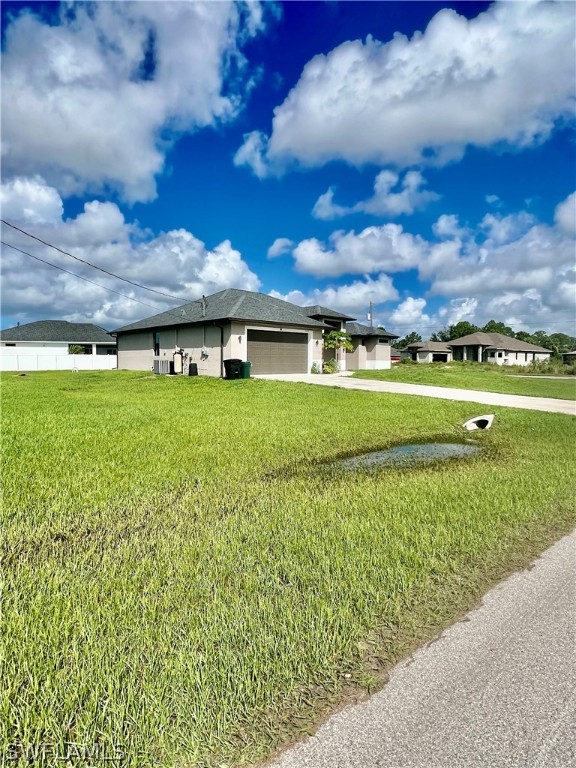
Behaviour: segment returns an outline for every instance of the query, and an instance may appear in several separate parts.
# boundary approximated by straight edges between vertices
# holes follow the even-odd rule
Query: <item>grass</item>
[[[358,378],[391,381],[486,391],[501,393],[571,400],[576,398],[576,378],[562,380],[533,376],[525,376],[520,367],[505,368],[491,364],[465,363],[436,363],[432,364],[416,364],[412,365],[394,364],[390,370],[372,371],[358,371],[353,375]]]
[[[400,471],[350,474],[320,469],[319,461],[419,438],[460,436],[459,424],[479,411],[472,404],[273,382],[156,377],[130,372],[65,372],[2,377],[4,525],[3,653],[0,712],[3,742],[29,744],[122,744],[124,767],[238,765],[268,756],[281,744],[309,730],[312,722],[346,697],[379,687],[386,668],[416,643],[428,638],[478,600],[487,586],[530,559],[574,525],[574,418],[497,407],[494,428],[478,435],[486,450],[477,459]]]

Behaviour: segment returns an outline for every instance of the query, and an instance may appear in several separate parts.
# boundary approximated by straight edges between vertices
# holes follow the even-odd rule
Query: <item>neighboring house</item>
[[[393,364],[397,362],[401,359],[401,352],[400,350],[393,347],[390,348],[391,363]]]
[[[465,361],[487,362],[499,365],[527,365],[535,361],[546,361],[550,359],[551,351],[540,346],[529,343],[498,333],[477,332],[460,338],[449,341],[449,345],[452,349],[454,360]]]
[[[551,351],[539,346],[497,333],[476,332],[463,337],[445,342],[433,342],[429,341],[409,345],[401,351],[403,357],[410,357],[420,363],[461,361],[487,362],[502,365],[527,365],[536,360],[549,360]]]
[[[81,370],[111,369],[116,368],[116,340],[107,331],[96,325],[88,323],[75,323],[59,320],[43,320],[20,325],[0,331],[0,369],[8,371],[61,370],[83,369]],[[84,354],[70,354],[70,348],[82,347]]]
[[[188,372],[190,363],[196,364],[199,375],[223,376],[225,359],[250,360],[253,374],[278,373],[305,373],[310,371],[313,364],[322,365],[322,332],[330,329],[325,323],[305,314],[309,311],[324,318],[325,312],[315,313],[316,308],[303,308],[268,295],[236,289],[229,289],[114,330],[118,343],[118,367],[125,369],[166,371],[177,350],[181,350],[184,358],[183,373]]]
[[[427,363],[448,362],[452,361],[452,351],[450,347],[447,343],[441,342],[425,341],[427,342],[419,342],[408,345],[401,350],[402,357],[411,359],[420,363]]]
[[[368,326],[355,322],[347,322],[345,328],[346,332],[350,335],[354,346],[354,351],[346,353],[346,365],[349,370],[374,370],[389,369],[391,365],[391,350],[390,341],[399,337],[384,330]]]
[[[576,362],[576,350],[566,353],[563,354],[563,363],[566,365],[575,364]]]

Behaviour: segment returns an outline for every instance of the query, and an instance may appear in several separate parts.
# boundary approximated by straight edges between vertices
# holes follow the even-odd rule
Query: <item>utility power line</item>
[[[79,279],[124,298],[155,310],[158,315],[163,311],[158,312],[158,308],[140,300],[122,293],[82,276],[39,257],[0,239],[1,244],[29,257],[72,276]],[[168,314],[177,318],[181,321],[183,316],[170,311],[164,311],[163,314]]]
[[[179,302],[186,302],[186,298],[177,297],[155,289],[150,288],[127,278],[124,278],[116,274],[64,250],[50,243],[11,223],[4,219],[0,219],[2,223],[23,234],[28,237],[33,239],[59,252],[110,276],[139,288]]]

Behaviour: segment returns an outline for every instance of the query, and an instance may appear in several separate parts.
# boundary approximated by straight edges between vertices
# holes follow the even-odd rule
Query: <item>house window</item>
[[[498,358],[502,358],[503,356],[503,352],[501,351],[500,350],[497,354]]]
[[[380,338],[379,340],[378,338],[378,343],[381,344],[387,344],[389,343],[387,339],[384,339]]]
[[[8,343],[8,342],[4,345],[7,347],[15,347],[16,345],[16,343]]]
[[[153,340],[154,356],[158,357],[159,355],[160,357],[160,333],[158,332],[154,332],[153,335]]]

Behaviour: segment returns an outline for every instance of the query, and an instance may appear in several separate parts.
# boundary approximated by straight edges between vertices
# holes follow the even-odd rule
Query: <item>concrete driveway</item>
[[[576,416],[576,401],[496,393],[489,392],[404,383],[351,378],[349,374],[322,375],[316,374],[268,374],[256,376],[254,378],[277,380],[291,382],[300,382],[322,386],[328,386],[367,391],[412,395],[485,404],[566,414]]]
[[[290,749],[270,768],[567,768],[576,766],[576,531],[549,549],[530,569],[513,575],[485,595],[483,605],[391,671],[389,684],[365,702],[345,708],[322,725],[315,736]]]

